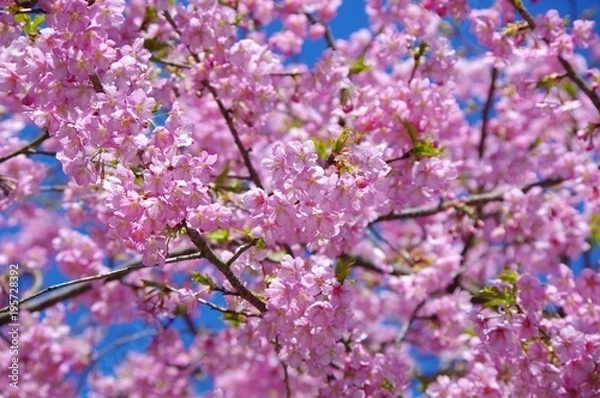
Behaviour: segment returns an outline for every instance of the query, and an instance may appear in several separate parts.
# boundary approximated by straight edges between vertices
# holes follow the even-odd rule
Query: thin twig
[[[151,266],[143,265],[140,261],[136,261],[130,264],[113,271],[80,278],[57,284],[48,287],[26,298],[22,299],[18,304],[21,305],[47,293],[67,287],[97,280],[102,280],[111,281],[119,278],[135,270],[151,267]],[[170,263],[202,258],[200,252],[172,257],[167,259],[165,263]],[[8,308],[2,308],[0,312],[6,312]]]
[[[307,72],[273,72],[267,74],[268,76],[287,77],[298,77],[304,74],[309,73]]]
[[[197,301],[215,311],[217,311],[225,314],[229,314],[242,316],[247,317],[260,317],[260,314],[254,313],[250,313],[242,311],[236,311],[228,308],[222,307],[216,304],[197,296],[195,293],[193,296]],[[172,292],[179,293],[179,290],[175,288],[165,284],[165,288]],[[190,324],[192,319],[188,319]]]
[[[398,344],[402,343],[406,338],[415,320],[419,319],[417,314],[427,302],[433,298],[436,298],[442,295],[447,294],[448,286],[436,290],[428,294],[428,297],[419,302],[413,310],[407,322],[403,326],[401,330],[394,340],[395,343]],[[465,265],[456,270],[452,275],[452,280],[455,281],[468,270],[470,266]],[[463,287],[459,285],[459,287]]]
[[[586,84],[584,80],[580,76],[574,69],[573,67],[566,59],[559,55],[558,59],[561,64],[565,69],[569,77],[586,95],[592,102],[596,109],[600,112],[600,98],[596,92]]]
[[[41,155],[53,157],[56,157],[57,153],[55,152],[39,150],[31,150],[27,153],[30,155]]]
[[[94,74],[89,76],[90,81],[96,93],[105,93],[105,91],[101,81],[98,75]]]
[[[182,316],[182,317],[188,328],[188,329],[193,336],[194,334],[194,336],[198,334],[198,331],[189,313],[185,312]]]
[[[481,205],[489,202],[502,201],[504,196],[507,191],[503,190],[501,191],[491,192],[471,195],[458,199],[442,201],[437,205],[425,206],[410,208],[397,212],[381,216],[374,221],[375,222],[415,218],[433,215],[447,210],[451,208],[455,208],[464,206]],[[548,187],[562,183],[565,180],[561,178],[550,178],[533,183],[529,183],[518,188],[525,193],[535,187]]]
[[[104,356],[114,349],[118,347],[135,341],[141,339],[158,335],[157,330],[143,330],[133,334],[120,337],[115,340],[107,347],[95,355],[92,359],[93,362],[97,362],[100,358]]]
[[[139,260],[135,260],[116,270],[109,272],[81,278],[50,286],[30,296],[20,300],[19,305],[20,310],[26,310],[32,312],[42,310],[60,302],[73,298],[91,290],[93,281],[98,280],[105,280],[105,282],[116,280],[128,274],[133,271],[152,266],[144,266]],[[203,258],[202,254],[195,252],[190,252],[190,250],[184,250],[167,259],[165,263],[172,263],[189,260]],[[10,322],[10,315],[8,306],[0,309],[0,326],[4,325]],[[61,290],[58,294],[52,295],[42,300],[31,302],[33,300],[46,294],[57,290]]]
[[[327,43],[329,47],[330,48],[335,51],[336,49],[335,41],[332,34],[331,30],[328,24],[319,20],[317,17],[310,13],[305,13],[309,21],[312,25],[321,24],[325,29],[325,38]]]
[[[225,177],[228,179],[248,180],[251,180],[251,177],[249,176],[238,175],[232,174],[227,174]],[[220,176],[213,174],[208,174],[213,178],[217,178]]]
[[[197,297],[196,298],[201,304],[205,305],[211,309],[222,313],[227,314],[238,315],[246,317],[260,317],[260,314],[254,313],[250,313],[242,311],[237,311],[233,310],[223,307],[217,305],[207,300]]]
[[[402,327],[395,340],[395,343],[398,344],[402,343],[407,336],[410,329],[412,325],[416,319],[417,312],[427,303],[427,299],[426,299],[419,302],[412,312],[407,322],[404,323]]]
[[[205,85],[217,103],[219,109],[226,122],[227,125],[241,154],[246,167],[254,184],[259,188],[263,188],[262,184],[258,175],[251,162],[248,151],[244,146],[236,129],[230,114],[230,111],[226,109],[215,88],[213,87],[206,80]]]
[[[16,150],[11,153],[0,158],[0,164],[12,158],[22,154],[29,154],[30,152],[44,141],[50,137],[48,132],[46,129],[41,135],[26,145],[21,148]]]
[[[227,266],[231,266],[243,253],[258,243],[258,239],[253,239],[253,240],[238,249],[234,255],[228,260],[226,264]]]
[[[199,250],[203,257],[213,264],[225,277],[239,296],[247,301],[260,311],[262,313],[266,312],[267,308],[264,302],[250,291],[237,277],[233,272],[227,263],[226,263],[217,256],[202,237],[200,233],[186,225],[184,226],[190,239]]]
[[[172,26],[175,31],[179,36],[182,39],[183,35],[181,31],[178,27],[175,21],[169,11],[165,10],[163,14],[168,23]],[[186,47],[196,62],[200,63],[200,57],[196,53],[191,50],[190,46],[186,44]]]
[[[287,365],[283,362],[281,362],[282,368],[283,366],[284,378],[284,382],[286,393],[286,398],[290,398],[291,396],[291,390],[289,381],[289,377]]]
[[[186,69],[190,69],[193,67],[192,66],[171,61],[162,59],[154,55],[150,56],[150,61],[162,64],[167,66],[178,67],[176,68]]]
[[[492,67],[491,76],[491,80],[487,98],[482,112],[482,120],[481,135],[478,150],[478,155],[480,159],[483,157],[485,150],[485,145],[487,134],[487,129],[490,116],[490,113],[493,101],[495,89],[495,85],[498,75],[498,70],[496,67]]]
[[[339,258],[345,258],[353,261],[351,267],[357,267],[383,275],[400,276],[405,275],[409,275],[413,273],[413,271],[405,267],[397,266],[392,266],[392,272],[387,272],[381,269],[376,266],[371,262],[359,257],[346,255],[343,255]]]
[[[389,164],[393,163],[397,161],[409,159],[413,153],[412,148],[402,155],[385,161],[387,162],[385,163]]]
[[[55,185],[51,186],[40,186],[39,190],[41,191],[39,192],[64,192],[67,186],[65,185]]]
[[[572,65],[561,55],[557,55],[559,61],[566,71],[569,77],[585,94],[591,101],[597,110],[600,112],[600,96],[590,87],[586,83],[574,69]],[[534,30],[536,26],[536,23],[534,18],[525,7],[522,1],[510,0],[509,1],[527,23],[530,29]],[[549,40],[545,39],[546,44],[549,44]]]

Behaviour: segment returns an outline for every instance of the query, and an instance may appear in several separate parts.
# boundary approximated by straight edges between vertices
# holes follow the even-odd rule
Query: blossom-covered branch
[[[457,199],[451,200],[441,200],[439,204],[435,205],[417,207],[405,209],[398,212],[394,212],[377,218],[374,222],[389,221],[403,219],[407,219],[430,216],[447,210],[453,208],[459,208],[465,206],[477,206],[496,201],[502,201],[506,191],[498,191],[471,195]],[[535,187],[550,187],[561,183],[565,180],[561,178],[550,178],[540,181],[523,185],[518,188],[525,193]]]
[[[587,85],[587,84],[575,70],[570,62],[561,55],[559,54],[557,58],[562,66],[564,67],[566,72],[569,77],[577,86],[591,101],[596,109],[600,112],[600,97],[595,90]],[[527,23],[530,29],[534,30],[537,25],[534,18],[523,4],[523,1],[517,0],[509,0],[521,16]],[[545,43],[549,44],[549,39],[544,39]]]
[[[32,312],[36,311],[40,311],[58,303],[68,300],[88,291],[92,288],[91,282],[99,280],[103,280],[106,282],[117,280],[130,273],[136,270],[150,267],[137,260],[135,260],[115,270],[99,274],[79,278],[49,286],[19,301],[19,305],[20,309]],[[166,259],[166,263],[173,263],[203,258],[202,254],[190,250],[186,250],[175,254]],[[8,307],[0,308],[0,326],[4,325],[10,322],[9,311]],[[38,298],[54,291],[59,291],[61,292],[41,300],[36,300]]]
[[[201,255],[214,265],[225,277],[233,287],[234,291],[238,293],[240,297],[246,300],[261,312],[266,312],[267,308],[264,302],[250,291],[231,270],[230,264],[223,261],[217,256],[198,232],[186,225],[185,229],[190,239],[199,250]]]
[[[205,85],[215,100],[222,115],[234,139],[236,145],[240,152],[251,179],[257,187],[262,188],[263,186],[250,158],[248,150],[244,146],[241,140],[238,132],[234,124],[230,111],[226,109],[218,95],[217,90],[211,86],[209,82],[205,82]]]
[[[46,129],[42,134],[26,145],[4,156],[0,157],[0,164],[10,159],[22,154],[26,155],[32,152],[36,148],[43,142],[50,137],[48,132]]]
[[[479,158],[483,157],[485,149],[485,143],[488,132],[487,130],[494,96],[496,88],[496,81],[498,77],[499,72],[498,68],[494,66],[491,71],[490,86],[488,91],[488,95],[482,111],[482,120],[481,133],[478,151]]]

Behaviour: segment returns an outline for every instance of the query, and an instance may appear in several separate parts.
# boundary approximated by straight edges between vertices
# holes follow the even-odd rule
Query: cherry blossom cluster
[[[464,375],[454,382],[447,376],[441,376],[426,390],[432,397],[459,396],[468,392],[490,396],[503,396],[507,393],[533,395],[543,389],[547,395],[559,397],[568,395],[593,396],[598,390],[600,381],[597,375],[600,341],[598,292],[600,281],[596,272],[586,268],[577,278],[565,264],[559,264],[557,273],[543,285],[537,277],[527,274],[519,276],[507,274],[493,286],[489,293],[496,296],[496,303],[482,310],[473,311],[472,316],[477,337],[471,341],[472,355],[478,359],[463,371]],[[464,356],[463,361],[471,361]]]
[[[328,245],[333,240],[340,243],[339,251],[354,243],[353,234],[358,240],[365,225],[356,225],[357,231],[351,232],[360,213],[364,214],[374,203],[378,183],[389,170],[383,158],[383,147],[362,145],[331,155],[329,159],[320,162],[313,141],[300,142],[294,140],[284,145],[275,144],[272,150],[273,156],[263,159],[263,165],[271,174],[269,179],[273,194],[269,196],[265,191],[259,189],[250,191],[244,195],[243,202],[257,223],[252,230],[252,235],[263,238],[268,244],[283,242],[287,244],[305,243],[311,249]]]
[[[143,394],[170,394],[175,393],[183,396],[191,394],[190,385],[188,379],[198,370],[190,365],[192,353],[187,351],[174,331],[167,331],[159,336],[154,337],[147,352],[143,353],[134,353],[126,358],[115,370],[114,376],[101,377],[97,375],[91,378],[90,383],[93,388],[92,396],[96,397]]]
[[[19,353],[19,389],[12,392],[6,391],[9,397],[29,396],[42,394],[46,395],[63,394],[68,397],[76,394],[77,388],[75,381],[68,380],[69,374],[73,372],[81,372],[87,365],[94,337],[93,331],[75,336],[72,329],[68,324],[66,317],[67,311],[63,304],[47,311],[43,320],[40,314],[30,314],[25,312],[20,314]],[[4,348],[0,354],[2,364],[10,364],[11,358],[10,350]],[[8,386],[8,382],[3,385]]]

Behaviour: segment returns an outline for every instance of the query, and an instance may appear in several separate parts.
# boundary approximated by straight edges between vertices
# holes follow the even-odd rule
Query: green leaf
[[[29,14],[23,13],[19,13],[21,14],[16,14],[14,15],[14,19],[17,23],[22,24],[26,24],[31,22],[31,20]]]
[[[35,16],[32,21],[30,15],[25,13],[13,15],[16,22],[22,25],[22,31],[29,36],[35,36],[38,34],[38,30],[39,26],[43,23],[45,19],[45,15],[41,14]]]
[[[223,315],[223,320],[228,322],[233,325],[232,326],[236,327],[240,325],[246,321],[246,319],[243,315],[232,313],[226,313],[224,314]]]
[[[340,103],[342,106],[346,105],[347,102],[350,96],[350,92],[349,88],[343,88],[340,92]]]
[[[226,185],[216,186],[216,188],[222,191],[236,193],[242,193],[247,191],[247,188],[238,183],[231,185]]]
[[[303,126],[304,124],[301,119],[297,118],[289,118],[285,123],[286,127],[286,131],[288,131],[294,128],[299,128]]]
[[[578,89],[576,85],[570,81],[569,80],[565,80],[562,85],[562,87],[571,97],[575,97],[578,91]]]
[[[207,233],[206,236],[210,239],[220,243],[226,242],[229,238],[229,230],[227,229],[217,229],[217,230]]]
[[[415,145],[414,143],[412,150],[412,154],[415,158],[420,159],[430,157],[434,157],[439,156],[444,152],[440,148],[436,147],[431,141],[425,140],[419,140]]]
[[[144,19],[149,22],[156,22],[158,19],[158,12],[154,6],[150,6],[146,8],[145,13]]]
[[[531,151],[538,147],[540,144],[544,142],[542,138],[541,137],[537,137],[530,145],[528,149],[528,151]]]
[[[520,26],[519,25],[518,23],[510,23],[505,26],[506,27],[502,30],[502,34],[506,36],[512,36],[516,35],[519,31]]]
[[[143,175],[135,174],[134,184],[139,187],[143,187],[144,183],[144,180]]]
[[[516,271],[507,268],[502,271],[498,274],[497,278],[507,283],[512,285],[516,284],[517,281],[519,277],[519,275]]]
[[[314,143],[316,152],[319,158],[325,160],[323,159],[327,159],[328,155],[329,146],[327,142],[313,138],[310,139]]]
[[[169,290],[165,284],[156,282],[149,280],[142,279],[142,287],[147,288],[147,287],[154,288],[161,292],[162,293],[167,293],[170,291]]]
[[[337,279],[339,283],[343,283],[350,274],[351,272],[351,267],[356,261],[355,259],[348,257],[344,256],[339,259],[336,265],[335,270],[336,279]]]
[[[503,297],[503,294],[497,287],[486,286],[482,288],[473,296],[472,301],[478,304],[483,304],[488,301],[497,298]]]
[[[45,15],[41,14],[37,14],[31,24],[33,28],[37,29],[45,20]]]
[[[591,236],[593,240],[594,240],[596,244],[600,244],[600,213],[596,213],[591,215],[590,222]]]
[[[346,128],[347,129],[343,129],[341,134],[339,138],[334,142],[333,147],[333,152],[336,153],[340,153],[344,148],[347,140],[350,134],[351,130]]]
[[[372,68],[371,66],[364,63],[364,57],[362,54],[354,63],[350,68],[349,70],[349,74],[352,75],[360,73],[364,71],[368,71]]]
[[[510,304],[506,299],[502,298],[493,298],[495,299],[490,299],[484,303],[483,302],[483,307],[486,308],[495,308],[501,306],[509,306]]]
[[[145,39],[144,42],[144,48],[150,51],[151,52],[156,52],[164,49],[170,47],[170,45],[161,41],[157,39]]]
[[[216,285],[212,279],[212,278],[197,271],[193,271],[191,274],[191,281],[202,285],[209,286],[211,290],[215,289]]]
[[[469,336],[473,337],[477,336],[477,332],[472,328],[467,328],[462,332],[465,334]]]
[[[418,132],[416,128],[413,123],[403,120],[398,117],[398,120],[401,122],[409,136],[413,146],[411,149],[411,155],[417,159],[421,159],[429,157],[433,157],[442,155],[443,149],[438,147],[431,141],[424,139],[419,140],[418,136]]]
[[[244,16],[243,14],[237,14],[235,17],[233,24],[235,26],[239,25],[243,20]]]
[[[392,392],[394,388],[394,385],[389,379],[385,378],[384,379],[382,382],[381,388],[388,391]]]
[[[401,120],[402,119],[398,118],[401,122],[402,123],[410,138],[413,145],[414,146],[418,141],[418,133],[416,127],[410,122]]]
[[[494,286],[486,286],[479,290],[479,292],[474,295],[471,300],[473,304],[482,304],[486,308],[495,308],[501,306],[513,306],[516,302],[516,293],[515,289],[507,289],[501,290]],[[513,279],[512,275],[508,278]],[[511,273],[507,273],[508,276]]]
[[[421,41],[418,47],[411,49],[410,53],[417,62],[422,56],[424,56],[429,46],[426,41]]]
[[[223,185],[226,179],[230,169],[230,165],[228,161],[227,163],[223,169],[216,178],[215,180],[215,184],[219,186],[219,185]]]
[[[538,80],[535,87],[538,88],[542,88],[546,90],[548,90],[556,85],[557,81],[557,77],[558,75],[557,73],[545,76]]]

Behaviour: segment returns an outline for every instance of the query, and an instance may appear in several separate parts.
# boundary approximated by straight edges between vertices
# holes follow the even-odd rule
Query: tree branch
[[[567,74],[572,81],[581,89],[592,102],[596,109],[600,112],[600,98],[596,92],[586,84],[584,80],[580,76],[574,69],[573,67],[566,59],[559,55],[558,59],[561,64],[565,69]]]
[[[250,241],[250,242],[243,246],[239,248],[233,256],[227,261],[226,265],[229,267],[246,251],[257,244],[258,243],[258,239],[254,239]]]
[[[90,81],[96,93],[105,93],[105,91],[101,81],[98,75],[94,74],[89,76]]]
[[[97,353],[92,357],[92,361],[95,363],[101,358],[120,346],[125,345],[138,340],[149,337],[154,337],[158,336],[158,332],[153,329],[148,330],[143,330],[139,332],[133,334],[127,335],[120,337],[115,340],[107,347]]]
[[[592,88],[588,86],[578,73],[574,69],[572,65],[562,56],[558,54],[558,59],[569,77],[585,94],[591,101],[597,110],[600,112],[600,97]],[[536,26],[534,18],[525,7],[522,1],[510,0],[509,1],[527,23],[532,31]],[[544,39],[545,44],[549,44],[548,40]]]
[[[183,69],[189,69],[193,68],[191,66],[176,62],[163,59],[160,58],[154,55],[150,56],[150,61],[165,65]]]
[[[325,29],[325,38],[327,43],[329,47],[330,48],[335,51],[337,49],[335,43],[331,30],[328,24],[320,21],[317,17],[310,13],[304,13],[311,24],[311,25],[322,24]]]
[[[197,301],[213,310],[226,314],[239,315],[247,317],[258,317],[261,315],[254,313],[240,312],[223,307],[217,305],[207,300],[197,297],[196,296]]]
[[[343,254],[340,258],[342,259],[346,259],[346,261],[352,261],[351,267],[356,267],[360,268],[383,275],[389,275],[396,276],[409,275],[413,273],[413,271],[407,267],[397,266],[392,265],[392,272],[387,272],[379,268],[371,262],[360,257],[352,256]]]
[[[18,149],[7,155],[0,157],[0,164],[12,158],[22,154],[26,154],[30,153],[30,152],[44,141],[50,137],[48,132],[49,131],[45,130],[42,135],[41,135],[28,144],[19,149]]]
[[[260,311],[262,313],[267,311],[266,305],[261,299],[256,296],[245,286],[242,283],[233,272],[228,264],[224,262],[215,254],[202,237],[200,233],[186,225],[184,226],[190,239],[199,250],[203,257],[213,264],[225,277],[239,296],[247,301]]]
[[[285,396],[286,398],[290,398],[292,396],[291,394],[291,390],[290,386],[288,370],[287,365],[283,362],[281,362],[284,374],[284,382],[286,394]]]
[[[230,114],[230,111],[226,109],[217,92],[215,88],[210,85],[206,80],[205,85],[217,103],[219,109],[226,122],[227,125],[242,156],[245,165],[250,175],[251,179],[258,188],[263,188],[259,177],[251,162],[248,151],[244,146],[240,139],[239,134],[234,124]]]
[[[466,206],[480,205],[495,201],[502,201],[506,190],[491,192],[479,194],[475,194],[458,199],[442,201],[437,205],[415,207],[406,209],[396,213],[392,213],[378,217],[373,223],[384,221],[415,218],[429,216],[445,211],[451,208],[456,208]],[[536,182],[527,184],[518,188],[525,193],[535,187],[548,187],[562,183],[565,180],[561,178],[550,178]]]
[[[478,155],[480,159],[483,157],[485,150],[485,144],[487,133],[487,128],[490,116],[491,109],[495,90],[495,85],[498,75],[498,70],[496,67],[492,67],[491,76],[491,80],[487,98],[482,112],[482,120],[481,135],[478,150]]]
[[[396,337],[395,342],[397,345],[403,342],[407,336],[409,332],[411,327],[416,319],[416,316],[419,310],[427,303],[427,299],[426,299],[419,302],[413,310],[407,322],[404,323],[400,331]]]
[[[237,130],[230,115],[230,111],[226,108],[219,97],[216,89],[210,85],[209,81],[203,81],[204,85],[209,91],[217,103],[220,112],[224,118],[228,127],[241,154],[245,165],[249,172],[251,179],[258,188],[263,188],[259,177],[251,162],[248,152],[241,141]],[[163,14],[167,21],[173,28],[178,35],[182,38],[182,33],[172,16],[168,11],[164,11]],[[196,62],[200,63],[200,57],[192,51],[190,47],[186,45],[188,50]]]
[[[138,259],[116,270],[109,272],[81,278],[50,286],[34,294],[19,301],[19,311],[25,310],[32,312],[43,310],[55,304],[78,296],[92,289],[92,282],[98,280],[105,280],[105,283],[118,279],[136,270],[149,267],[143,265]],[[166,263],[171,263],[195,259],[204,258],[200,253],[190,253],[188,249],[174,255],[166,260]],[[10,315],[8,306],[0,309],[0,326],[4,325],[10,322]],[[38,301],[33,301],[39,297],[57,290],[62,292]]]
[[[213,310],[226,314],[238,315],[248,317],[260,317],[260,314],[254,313],[250,313],[242,311],[236,311],[228,308],[222,307],[209,301],[199,297],[197,297],[195,293],[193,296],[197,301]],[[179,293],[179,290],[175,288],[165,284],[165,288],[174,293]],[[185,323],[191,324],[191,320],[189,316]],[[192,328],[195,329],[195,327]]]

